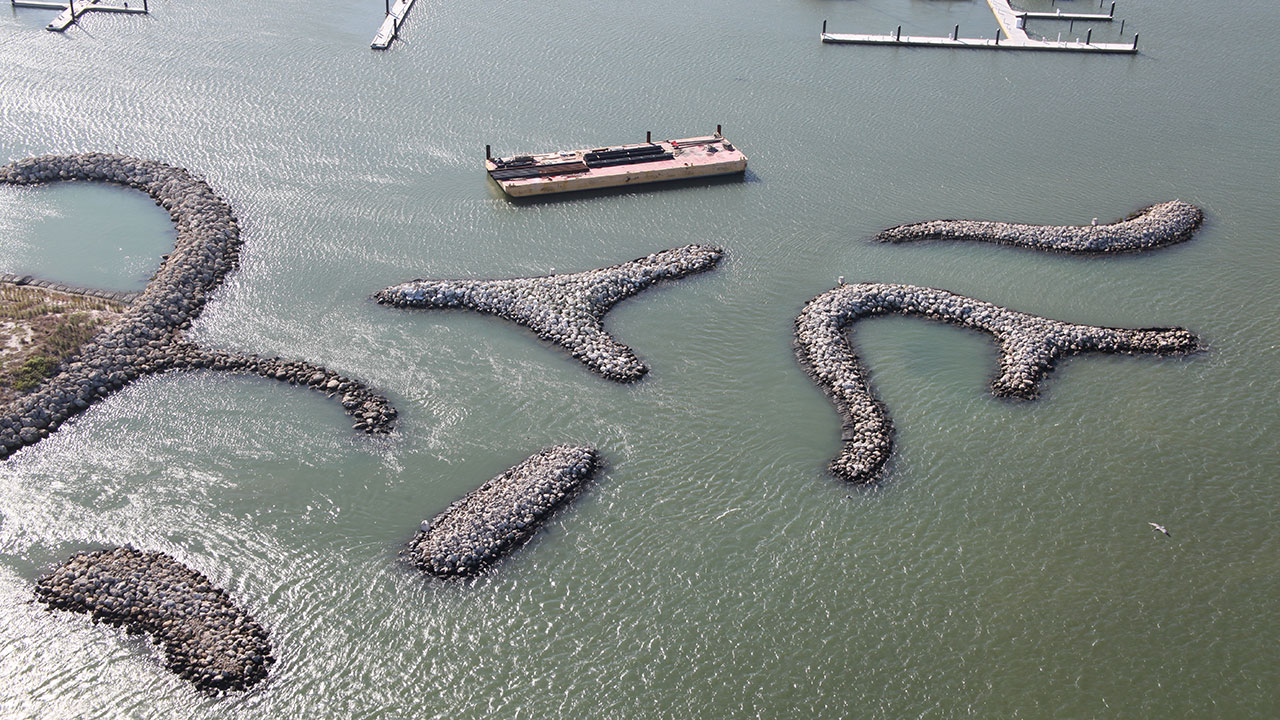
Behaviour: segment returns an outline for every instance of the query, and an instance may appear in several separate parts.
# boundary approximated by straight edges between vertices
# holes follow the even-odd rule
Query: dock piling
[[[722,136],[722,126],[719,124],[717,124],[716,131],[716,135],[718,136]]]
[[[651,131],[646,131],[646,143],[652,143],[651,136]]]
[[[1121,35],[1123,34],[1125,21],[1122,18],[1122,22],[1120,27],[1120,31],[1119,31]]]
[[[824,19],[822,25],[822,34],[825,34],[827,29],[827,20]]]
[[[1133,42],[1133,48],[1135,52],[1137,50],[1138,42],[1138,37],[1139,37],[1138,33],[1135,33],[1135,36]]]
[[[823,43],[979,49],[1022,50],[1124,54],[1138,53],[1138,49],[1132,43],[1121,40],[1115,42],[1105,41],[1094,43],[1092,39],[1092,23],[1113,21],[1114,17],[1103,12],[1067,12],[1057,8],[1052,12],[1024,11],[1014,8],[1009,0],[985,0],[995,15],[998,25],[995,37],[976,36],[960,38],[960,24],[955,24],[951,33],[945,36],[902,35],[902,25],[897,25],[892,33],[883,35],[832,32],[825,20],[821,37]],[[1052,35],[1031,36],[1025,28],[1029,19],[1071,21],[1066,32],[1059,32],[1055,41]],[[1074,20],[1089,21],[1080,35],[1075,34]],[[1104,7],[1115,0],[1100,0]]]
[[[492,158],[491,153],[491,145],[487,144],[486,143],[485,149],[486,155],[486,159],[488,160]]]
[[[1114,18],[1115,13],[1116,3],[1112,1],[1110,8],[1109,17]]]

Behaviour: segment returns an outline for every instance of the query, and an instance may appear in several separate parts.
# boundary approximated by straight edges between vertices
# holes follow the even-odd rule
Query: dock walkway
[[[128,7],[127,2],[122,6],[101,4],[100,0],[69,0],[65,3],[42,0],[11,0],[11,6],[30,8],[63,10],[56,18],[46,26],[46,30],[54,32],[64,32],[83,15],[88,12],[110,12],[132,14],[148,14],[147,0],[141,0],[142,7]]]
[[[387,49],[397,37],[400,28],[407,16],[415,0],[397,0],[393,5],[387,5],[386,15],[371,44],[371,48],[379,50]]]
[[[1072,21],[1077,20],[1099,22],[1111,22],[1114,18],[1116,3],[1112,1],[1109,14],[1091,13],[1063,12],[1060,8],[1052,12],[1015,11],[1017,16],[1024,19],[1059,20],[1067,20]]]
[[[893,35],[838,33],[827,33],[825,20],[820,36],[821,42],[835,44],[856,44],[1038,51],[1077,52],[1111,54],[1136,54],[1138,37],[1135,33],[1133,43],[1094,43],[1088,38],[1084,41],[1044,40],[1032,37],[1024,30],[1027,18],[1037,19],[1072,20],[1080,19],[1110,21],[1114,15],[1114,2],[1111,15],[1072,13],[1031,13],[1014,10],[1008,0],[986,0],[998,23],[998,30],[989,38],[960,38],[958,25],[950,37],[902,35],[901,25]]]

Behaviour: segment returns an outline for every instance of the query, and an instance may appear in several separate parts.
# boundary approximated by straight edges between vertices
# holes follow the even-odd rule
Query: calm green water
[[[115,150],[180,164],[207,177],[244,220],[243,267],[212,300],[193,333],[208,345],[315,360],[384,388],[402,412],[398,432],[384,441],[355,436],[337,404],[311,392],[255,379],[199,373],[147,379],[95,407],[51,438],[0,465],[0,716],[26,718],[646,718],[1275,717],[1280,711],[1280,543],[1276,540],[1280,266],[1275,205],[1280,150],[1276,3],[1122,2],[1118,12],[1142,38],[1138,57],[1051,56],[820,46],[821,20],[834,31],[990,33],[996,27],[985,3],[894,0],[707,3],[419,3],[393,51],[369,51],[381,2],[154,2],[150,18],[91,15],[65,36],[43,32],[52,11],[0,9],[0,160],[48,152]],[[1210,351],[1188,359],[1077,358],[1060,366],[1036,403],[1003,403],[985,393],[997,357],[987,337],[899,317],[860,324],[855,335],[898,428],[897,451],[882,488],[854,491],[823,472],[839,443],[836,412],[797,367],[789,345],[795,313],[837,278],[928,284],[1052,318],[1110,325],[1182,325],[1201,333]],[[239,697],[204,698],[162,669],[141,641],[31,604],[31,582],[76,549],[123,542],[171,553],[224,585],[271,629],[281,657],[267,683]],[[472,315],[391,312],[366,300],[382,286],[416,277],[505,276],[594,268],[691,241],[724,244],[729,258],[717,271],[656,289],[616,308],[607,324],[653,367],[637,386],[610,384],[512,324]],[[597,444],[611,464],[597,485],[500,570],[471,584],[438,586],[394,561],[422,519],[540,447],[561,441]],[[110,287],[139,288],[173,240],[168,218],[141,195],[103,186],[0,190],[0,269]],[[517,206],[503,199],[480,171],[485,143],[504,153],[707,133],[718,122],[752,160],[746,181]],[[876,246],[867,238],[887,225],[948,216],[1080,224],[1176,197],[1202,205],[1209,219],[1192,243],[1145,256],[1084,260],[978,245]]]

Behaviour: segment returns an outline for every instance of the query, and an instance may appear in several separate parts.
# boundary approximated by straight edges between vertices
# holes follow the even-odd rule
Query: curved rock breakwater
[[[979,241],[1073,254],[1100,254],[1137,252],[1187,241],[1204,221],[1203,212],[1194,205],[1178,200],[1147,206],[1127,218],[1109,224],[1078,226],[1053,226],[965,220],[939,220],[899,226],[885,230],[877,235],[878,241],[895,243],[923,240],[946,240]]]
[[[386,288],[373,296],[378,303],[404,308],[461,308],[501,317],[531,329],[541,338],[562,346],[594,372],[619,382],[632,382],[641,378],[648,370],[629,347],[618,342],[603,329],[602,318],[615,304],[648,288],[657,282],[706,271],[714,267],[724,255],[720,247],[690,245],[659,252],[620,265],[577,273],[525,278],[489,280],[417,280]]]
[[[837,476],[855,483],[875,482],[892,450],[892,427],[887,412],[871,388],[867,374],[845,333],[861,318],[892,313],[915,316],[987,332],[998,341],[1000,356],[999,372],[991,386],[993,395],[1029,399],[1037,396],[1040,381],[1061,357],[1091,352],[1132,354],[1181,355],[1199,350],[1197,336],[1181,328],[1126,329],[1073,324],[1014,311],[943,290],[899,284],[864,283],[841,286],[811,299],[796,319],[795,344],[798,361],[831,398],[842,418],[842,450],[829,467]]]
[[[20,275],[8,273],[0,273],[0,284],[41,288],[57,292],[105,300],[127,304],[134,302],[142,293],[138,291],[115,291],[69,285],[39,278],[29,275]]]
[[[181,168],[118,154],[91,153],[72,155],[52,155],[29,158],[0,167],[0,183],[23,185],[75,180],[113,183],[144,191],[169,213],[178,231],[174,248],[164,259],[151,282],[120,319],[106,327],[60,367],[57,373],[29,394],[0,409],[0,459],[47,436],[74,415],[143,375],[173,370],[211,369],[256,373],[265,377],[296,383],[342,397],[343,406],[355,419],[356,427],[370,433],[389,432],[396,414],[388,401],[359,382],[310,363],[234,355],[205,350],[181,339],[184,332],[201,312],[209,295],[237,265],[241,242],[238,224],[229,205],[204,181]]]
[[[568,501],[597,470],[601,460],[592,447],[561,445],[545,449],[499,475],[455,503],[424,525],[407,546],[404,555],[424,572],[440,578],[458,578],[476,575],[525,543],[556,508]]]
[[[94,620],[124,627],[129,634],[146,633],[163,648],[165,666],[204,691],[242,690],[264,679],[274,659],[266,630],[230,600],[226,592],[213,586],[205,576],[185,566],[167,554],[120,547],[112,549],[78,553],[37,582],[35,590],[38,599],[52,608],[90,614]]]

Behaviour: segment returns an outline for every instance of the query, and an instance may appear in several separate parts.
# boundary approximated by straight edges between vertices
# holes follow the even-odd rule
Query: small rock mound
[[[540,338],[560,345],[594,372],[617,382],[634,382],[649,371],[629,347],[618,342],[603,329],[602,318],[615,304],[644,290],[662,280],[678,278],[712,269],[723,256],[723,250],[717,247],[690,245],[659,252],[619,265],[577,273],[526,278],[490,280],[417,280],[389,287],[375,294],[374,299],[382,304],[405,308],[459,308],[499,316],[533,330]]]
[[[274,659],[266,630],[230,600],[226,592],[213,586],[205,576],[185,566],[167,554],[119,547],[112,549],[78,553],[36,583],[36,597],[53,608],[90,614],[94,620],[124,627],[129,634],[146,633],[163,648],[166,667],[205,691],[242,690],[264,679]]]
[[[571,498],[599,467],[599,456],[592,447],[562,445],[545,449],[487,482],[479,488],[451,505],[422,528],[409,543],[403,555],[424,571],[441,579],[475,576],[525,543],[552,512]]]
[[[1178,200],[1146,206],[1127,218],[1109,224],[1078,226],[1054,226],[966,220],[939,220],[899,226],[880,232],[877,237],[879,241],[896,243],[923,240],[981,241],[1070,254],[1109,254],[1138,252],[1187,241],[1204,221],[1203,213],[1197,206]]]

